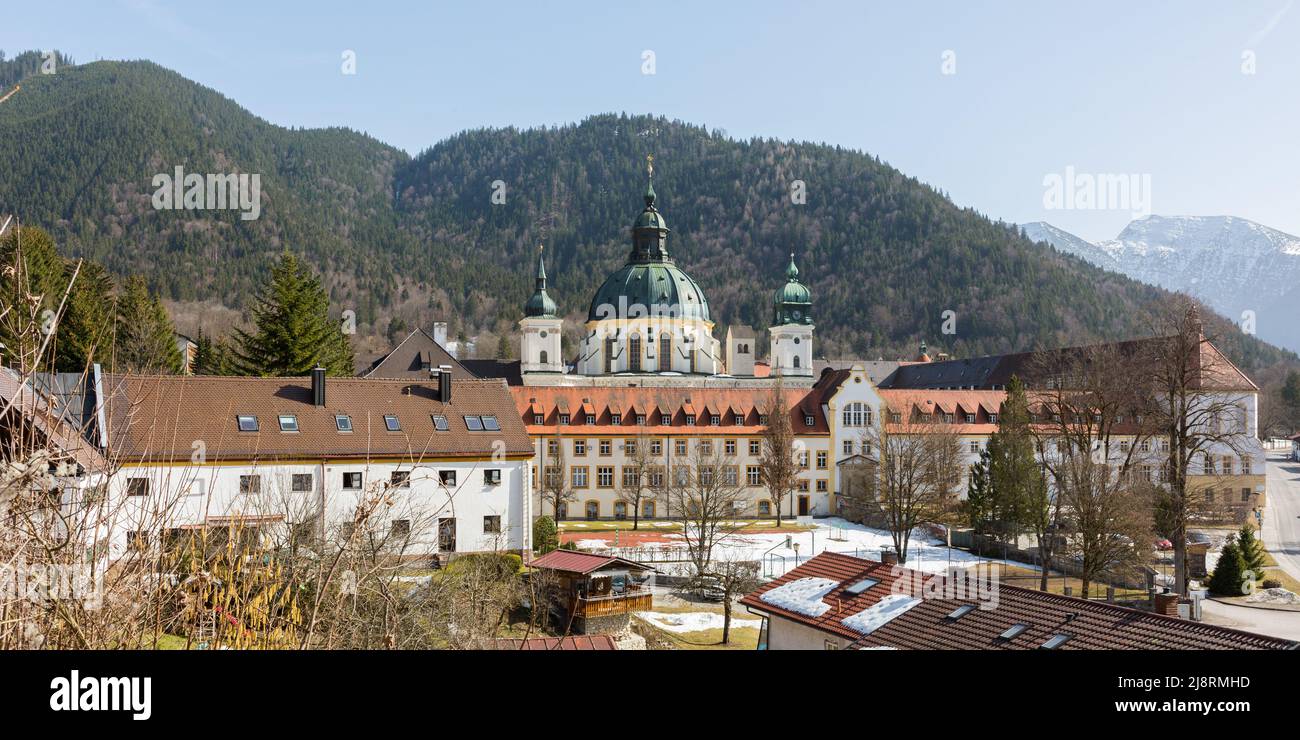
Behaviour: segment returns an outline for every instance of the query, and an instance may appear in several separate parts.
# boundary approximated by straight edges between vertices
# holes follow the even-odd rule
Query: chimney
[[[447,342],[447,322],[435,322],[433,325],[433,337],[436,343],[445,349]]]
[[[1180,596],[1175,593],[1160,593],[1154,595],[1154,613],[1175,617],[1179,617],[1179,608]]]
[[[450,403],[452,398],[452,390],[451,365],[441,365],[438,369],[438,376],[439,380],[438,391],[438,400],[443,403]]]
[[[312,401],[313,405],[317,407],[324,407],[326,403],[325,386],[326,372],[324,368],[318,364],[311,372],[311,379]]]
[[[895,551],[887,549],[882,549],[880,560],[881,564],[898,565],[898,556]]]

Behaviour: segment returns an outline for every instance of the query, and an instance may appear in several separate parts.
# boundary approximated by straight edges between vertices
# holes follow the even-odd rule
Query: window
[[[1055,649],[1063,645],[1071,639],[1073,635],[1065,633],[1058,633],[1049,638],[1040,648],[1050,650]]]
[[[128,496],[143,496],[148,494],[149,490],[149,480],[145,478],[129,478],[127,482],[126,492]]]
[[[870,578],[866,578],[856,582],[845,588],[846,593],[854,595],[860,595],[881,582],[877,579]]]
[[[729,439],[724,441],[724,454],[728,456],[735,456],[737,449],[737,445],[735,439]]]
[[[761,452],[761,441],[756,439],[750,439],[748,442],[748,454],[752,457],[760,456]]]
[[[637,454],[637,439],[625,439],[623,447],[625,455],[631,457]]]
[[[824,640],[824,650],[838,650],[839,648],[838,644],[831,640],[827,639],[828,640]],[[796,356],[796,365],[798,359]]]
[[[734,486],[737,484],[738,476],[738,466],[722,466],[722,474],[723,484],[729,486]]]
[[[659,371],[666,372],[671,370],[672,350],[672,341],[671,336],[666,332],[660,335],[659,348]]]
[[[989,416],[989,423],[995,424],[998,423],[998,419],[999,415],[998,413],[991,413],[987,416]]]
[[[585,414],[585,423],[588,425],[592,425],[596,424],[596,416],[592,414]]]
[[[571,470],[571,479],[572,487],[577,488],[588,488],[588,473],[589,469],[585,466],[574,466]]]
[[[828,467],[828,451],[816,451],[816,466],[818,470],[826,470]]]
[[[666,413],[660,414],[660,425],[671,425],[672,421],[671,415]]]
[[[500,484],[502,479],[502,471],[499,469],[493,468],[484,470],[484,480],[485,484],[494,485]]]
[[[259,424],[256,416],[248,415],[237,416],[237,424],[239,432],[255,432],[259,431]]]
[[[342,485],[344,490],[360,490],[363,486],[362,472],[344,472]]]
[[[463,417],[467,430],[472,432],[483,431],[484,427],[480,416],[468,415]]]
[[[621,414],[611,414],[610,423],[614,425],[622,425],[622,418]]]
[[[561,413],[563,414],[559,414],[559,424],[564,425],[570,425],[570,415],[566,413]]]
[[[239,478],[239,492],[242,494],[256,494],[260,493],[260,475],[241,475]]]
[[[622,467],[621,478],[623,489],[636,489],[639,477],[637,468],[633,466]]]
[[[388,432],[393,432],[402,431],[397,415],[386,414],[388,415],[384,415],[385,426]]]
[[[901,423],[901,412],[890,412],[890,422],[896,424]]]
[[[642,341],[639,334],[633,333],[629,336],[628,345],[628,369],[632,372],[641,372],[642,368]]]
[[[759,424],[765,427],[768,423],[768,414],[759,414]]]
[[[485,515],[483,518],[483,532],[486,534],[496,534],[501,532],[501,519],[500,515]]]
[[[313,474],[293,474],[291,480],[291,491],[297,493],[311,492],[313,488]]]
[[[797,481],[796,489],[802,493],[807,493],[810,487],[809,485],[809,481],[805,479],[802,479]]]
[[[825,479],[818,479],[816,482],[815,490],[820,493],[825,493],[828,489],[828,481]]]
[[[976,440],[971,440],[969,444],[969,451],[972,453],[976,453],[980,452],[980,442]]]
[[[131,530],[126,533],[128,552],[144,552],[148,550],[149,542],[149,534],[147,530]]]
[[[641,518],[655,518],[655,502],[651,501],[644,501],[641,505]]]
[[[744,425],[744,415],[739,413],[733,415],[733,424],[738,425]]]
[[[431,418],[436,431],[441,432],[449,431],[449,425],[445,416],[441,415],[431,415]]]
[[[646,422],[646,418],[644,414],[636,414],[636,425],[644,425]]]
[[[561,485],[561,469],[557,466],[547,466],[545,469],[545,486],[552,489],[557,488]]]
[[[1151,451],[1151,447],[1150,440],[1145,439],[1140,442],[1139,447],[1139,451],[1146,453]]]
[[[544,414],[533,414],[533,423],[536,425],[540,425],[544,424]]]
[[[559,441],[555,439],[547,439],[547,452],[548,456],[555,457],[559,457]]]
[[[440,470],[438,472],[440,484],[444,486],[455,486],[457,483],[457,472],[454,470]]]
[[[758,511],[759,515],[764,517],[771,516],[771,500],[760,500],[758,503]]]
[[[1251,493],[1251,489],[1248,487],[1243,487],[1241,490],[1241,503],[1247,503],[1250,501]]]
[[[721,423],[721,417],[718,415],[710,415],[710,426],[719,426]]]
[[[650,470],[649,475],[649,484],[651,488],[657,489],[662,487],[664,483],[664,469],[657,467]]]
[[[625,520],[627,517],[627,504],[622,501],[616,501],[614,505],[614,518],[617,520]]]
[[[339,432],[352,432],[353,430],[351,418],[347,415],[340,414],[335,416],[336,423],[336,427]]]
[[[950,424],[954,423],[954,418],[955,420],[954,414],[950,413],[944,413],[944,422]]]
[[[608,439],[600,439],[598,442],[598,456],[607,457],[612,455],[612,440]]]
[[[846,455],[853,455],[853,442],[850,440],[844,440],[842,443],[842,454]]]
[[[965,422],[969,424],[975,423],[976,419],[976,415],[973,413],[966,413],[965,416]]]
[[[598,466],[597,471],[597,488],[612,488],[614,484],[614,468],[611,466]]]
[[[687,447],[687,441],[680,439],[674,441],[674,454],[678,456],[684,456],[688,454]]]
[[[752,465],[746,467],[746,477],[747,485],[752,486],[757,486],[761,484],[761,467]]]
[[[1241,473],[1244,475],[1248,475],[1252,474],[1253,466],[1253,459],[1249,456],[1243,456],[1241,459]]]
[[[390,475],[390,487],[397,488],[410,488],[410,471],[393,471]]]
[[[710,467],[702,467],[699,471],[698,475],[700,483],[704,486],[712,486],[714,479],[714,469]]]
[[[596,520],[599,516],[599,502],[595,501],[587,501],[585,504],[585,517],[589,520]]]
[[[299,431],[297,419],[295,415],[279,415],[278,418],[279,427],[281,432],[297,432]]]
[[[404,539],[410,536],[410,519],[398,519],[391,521],[390,530],[390,536],[397,539]]]
[[[1222,457],[1223,473],[1225,475],[1234,475],[1234,459],[1230,456],[1225,455]]]
[[[587,441],[584,439],[575,439],[572,444],[573,446],[573,456],[585,456],[587,449]]]
[[[650,442],[650,454],[655,457],[662,456],[663,452],[663,444],[662,440],[655,439]]]
[[[686,418],[686,426],[695,426],[696,422],[696,416],[693,414],[687,414],[685,418]]]
[[[798,467],[803,470],[807,470],[809,467],[809,454],[806,450],[798,453],[797,460]]]
[[[705,456],[709,456],[713,454],[713,444],[711,440],[705,439],[699,441],[698,448],[701,454]]]
[[[809,414],[805,414],[804,418],[804,422],[806,427],[810,427],[814,426],[815,421],[814,416]]]
[[[1013,639],[1028,629],[1028,625],[1021,623],[1017,623],[999,635],[998,639],[1005,640],[1009,640]]]
[[[959,607],[944,617],[950,621],[955,621],[977,609],[976,605],[968,604]]]

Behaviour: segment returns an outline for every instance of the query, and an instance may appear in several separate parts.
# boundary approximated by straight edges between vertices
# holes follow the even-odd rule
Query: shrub
[[[1230,539],[1224,547],[1214,571],[1209,580],[1208,586],[1210,593],[1221,596],[1238,596],[1243,594],[1243,582],[1247,567],[1245,560],[1235,541]]]
[[[1271,578],[1263,580],[1262,584],[1262,588],[1267,589],[1277,588],[1281,588],[1282,584],[1280,580]]]

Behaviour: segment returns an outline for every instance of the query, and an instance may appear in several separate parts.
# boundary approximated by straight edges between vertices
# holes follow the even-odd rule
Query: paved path
[[[1269,453],[1267,463],[1267,504],[1265,508],[1262,535],[1266,547],[1274,557],[1280,567],[1296,579],[1300,579],[1300,462],[1289,461],[1281,454]]]
[[[1205,623],[1230,627],[1265,635],[1300,641],[1300,612],[1286,611],[1237,606],[1206,599],[1202,604],[1202,616]]]

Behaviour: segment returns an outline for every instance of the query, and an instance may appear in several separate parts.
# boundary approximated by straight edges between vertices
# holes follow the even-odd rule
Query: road
[[[1300,612],[1275,610],[1233,605],[1207,599],[1202,604],[1203,621],[1207,623],[1234,628],[1265,635],[1300,641]]]
[[[1262,537],[1268,551],[1273,555],[1279,566],[1294,578],[1300,579],[1300,462],[1288,461],[1283,454],[1270,453],[1267,462],[1267,499],[1262,530]]]

